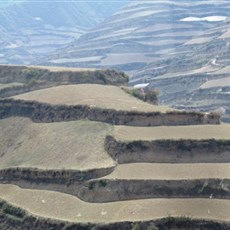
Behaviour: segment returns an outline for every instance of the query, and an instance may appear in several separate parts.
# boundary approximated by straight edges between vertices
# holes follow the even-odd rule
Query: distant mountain
[[[178,108],[191,109],[207,111],[215,111],[223,113],[223,119],[226,121],[230,121],[230,21],[227,21],[205,32],[200,36],[195,37],[176,49],[171,53],[165,56],[160,60],[149,65],[145,68],[134,75],[131,81],[134,85],[138,83],[146,82],[150,82],[151,86],[160,89],[161,93],[160,98],[162,102]]]
[[[68,46],[55,52],[46,59],[39,61],[43,64],[50,65],[85,67],[112,67],[132,73],[143,68],[150,63],[159,59],[173,49],[182,44],[190,40],[193,36],[197,36],[202,34],[204,30],[211,28],[218,23],[226,19],[230,14],[230,1],[208,0],[173,0],[169,1],[164,0],[158,1],[144,1],[133,1],[131,2],[95,28],[82,36],[76,41],[72,43]]]
[[[71,1],[50,1],[52,0],[34,1],[27,0],[23,1],[7,1],[0,4],[0,28],[1,26],[0,34],[3,39],[7,40],[5,46],[0,46],[0,63],[6,63],[23,64],[30,63],[33,59],[53,51],[73,41],[88,30],[91,29],[106,18],[111,15],[127,2],[127,0],[113,1]],[[5,35],[1,30],[5,30]],[[10,2],[12,4],[5,5]]]

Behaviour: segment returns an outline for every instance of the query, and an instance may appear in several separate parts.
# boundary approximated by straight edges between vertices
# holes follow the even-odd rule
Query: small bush
[[[39,69],[27,68],[29,69],[25,70],[26,75],[26,79],[29,80],[33,80],[40,79],[38,78],[42,75],[41,74]]]
[[[102,187],[106,187],[107,185],[107,181],[105,180],[100,180],[99,182],[99,186]]]
[[[159,228],[155,226],[155,225],[151,223],[148,227],[148,230],[159,230]]]
[[[8,214],[12,216],[18,217],[19,218],[23,218],[25,216],[25,212],[19,208],[17,207],[12,206],[6,203],[4,203],[2,207],[3,213]]]
[[[143,89],[137,88],[126,87],[122,87],[123,90],[127,93],[143,101],[148,102],[153,104],[157,104],[158,103],[158,99],[159,91],[158,89],[152,89],[147,87]]]
[[[134,225],[133,223],[132,230],[141,230],[141,228],[139,224],[138,223],[135,223]]]

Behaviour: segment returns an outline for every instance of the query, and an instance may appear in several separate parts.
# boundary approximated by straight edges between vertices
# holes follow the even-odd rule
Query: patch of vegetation
[[[108,81],[108,79],[105,73],[98,70],[95,71],[95,75],[98,79],[102,80],[102,81],[105,85]]]
[[[159,92],[159,90],[157,89],[144,88],[144,89],[137,88],[125,87],[121,87],[124,91],[125,92],[143,101],[148,102],[153,104],[157,104]]]
[[[40,75],[41,77],[40,71],[39,69],[29,68],[25,70],[26,75],[26,79],[32,81],[39,79]]]
[[[152,223],[149,225],[147,230],[159,230],[159,228],[155,226],[156,225]]]
[[[2,206],[1,208],[4,214],[6,214],[12,216],[16,218],[22,219],[25,215],[25,211],[24,211],[17,207],[15,207],[5,202]]]
[[[192,149],[192,143],[187,141],[180,141],[178,144],[178,149],[184,151],[191,151]]]
[[[191,217],[183,216],[173,217],[169,216],[163,219],[163,223],[166,224],[167,222],[167,226],[171,226],[174,225],[181,229],[180,227],[183,227],[184,229],[188,229],[187,228],[193,221]]]
[[[132,225],[132,230],[141,230],[140,224],[138,223],[136,223]]]
[[[102,187],[106,187],[107,185],[107,181],[105,180],[99,180],[99,186]]]
[[[90,189],[88,190],[93,190],[94,188],[94,183],[89,183],[88,187]]]

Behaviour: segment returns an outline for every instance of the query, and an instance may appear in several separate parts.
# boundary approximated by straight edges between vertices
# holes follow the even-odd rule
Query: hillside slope
[[[230,83],[229,79],[230,61],[229,50],[230,52],[230,22],[227,21],[205,32],[200,36],[195,37],[175,50],[175,51],[163,57],[158,62],[152,63],[142,70],[136,73],[131,80],[132,84],[136,84],[142,82],[151,82],[151,86],[154,87],[159,88],[161,92],[160,98],[162,102],[178,108],[197,109],[205,111],[216,111],[223,115],[223,118],[227,121],[229,121],[230,113],[229,101]]]
[[[16,96],[0,98],[0,229],[28,230],[55,229],[109,230],[126,229],[153,230],[168,229],[207,230],[214,229],[228,230],[230,225],[229,213],[230,209],[230,133],[228,124],[219,124],[219,117],[215,114],[181,111],[147,103],[139,100],[119,86],[127,80],[124,74],[109,70],[93,70],[55,67],[0,66],[0,87],[9,87],[7,92],[15,96],[15,88],[11,84],[25,84],[31,79],[45,82],[45,89],[29,88],[27,93],[18,91]]]
[[[5,28],[6,34],[2,34],[0,29],[0,35],[6,40],[0,49],[0,63],[23,64],[29,63],[35,58],[40,57],[66,44],[71,42],[106,18],[111,15],[127,1],[125,0],[114,2],[82,1],[52,1],[48,0],[44,1],[33,1],[26,0],[14,2],[4,7],[0,7],[0,27]]]
[[[164,54],[170,50],[186,42],[196,35],[200,35],[205,30],[212,27],[230,15],[229,10],[230,6],[229,1],[187,1],[189,0],[181,1],[177,0],[169,1],[152,1],[133,1],[117,12],[111,17],[91,31],[82,36],[75,42],[49,56],[48,59],[40,60],[42,64],[69,66],[112,67],[131,72],[144,68],[147,64],[157,60]],[[199,17],[195,21],[193,17]]]

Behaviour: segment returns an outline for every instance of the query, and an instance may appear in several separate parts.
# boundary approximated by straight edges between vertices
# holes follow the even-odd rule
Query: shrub
[[[158,230],[160,229],[153,224],[151,224],[148,226],[148,230]]]
[[[4,203],[2,207],[3,213],[11,215],[19,218],[23,218],[25,216],[25,212],[19,208],[17,207],[12,206],[6,203]]]
[[[105,180],[99,180],[99,186],[102,187],[106,187],[107,185],[107,181]]]
[[[134,225],[133,223],[132,230],[141,230],[141,228],[139,224],[138,223],[135,223]]]
[[[147,87],[143,89],[137,88],[126,87],[122,87],[123,90],[127,93],[143,101],[148,102],[153,104],[157,104],[158,100],[159,91],[158,89],[154,89],[150,88]]]

